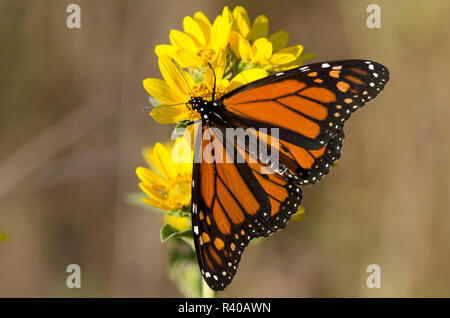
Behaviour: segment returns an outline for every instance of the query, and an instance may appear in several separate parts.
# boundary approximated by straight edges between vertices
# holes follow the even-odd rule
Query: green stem
[[[202,281],[202,298],[214,298],[216,297],[216,293],[209,287],[201,275],[200,274],[200,278]],[[195,253],[195,247],[192,239],[181,237],[181,239],[189,245],[193,250]]]
[[[194,243],[192,238],[180,237],[183,241],[191,247],[194,252],[195,252],[195,248]]]

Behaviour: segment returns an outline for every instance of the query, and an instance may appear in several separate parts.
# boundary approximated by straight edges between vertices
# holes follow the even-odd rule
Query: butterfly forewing
[[[344,134],[343,125],[353,112],[375,96],[383,89],[389,78],[389,72],[385,67],[375,62],[360,60],[349,60],[314,64],[279,73],[243,86],[222,97],[224,108],[223,116],[228,122],[237,127],[241,126],[268,129],[279,128],[279,136],[278,145],[280,152],[280,161],[285,164],[302,185],[312,184],[328,173],[330,167],[340,156]]]
[[[269,128],[276,127],[280,129],[280,138],[286,141],[304,148],[316,150],[321,148],[328,143],[341,128],[352,112],[362,106],[380,92],[386,83],[389,75],[387,69],[378,63],[359,60],[351,60],[314,64],[285,72],[281,72],[243,86],[222,97],[222,101],[225,106],[225,114],[240,121],[247,126],[256,128],[265,127]]]

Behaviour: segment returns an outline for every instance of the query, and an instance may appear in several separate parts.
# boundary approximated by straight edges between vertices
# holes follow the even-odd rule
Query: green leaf
[[[180,231],[175,228],[169,224],[163,224],[160,230],[160,238],[162,243],[163,243],[170,239],[180,237],[178,238],[187,237],[191,237],[192,233],[192,229],[183,230],[185,231]]]

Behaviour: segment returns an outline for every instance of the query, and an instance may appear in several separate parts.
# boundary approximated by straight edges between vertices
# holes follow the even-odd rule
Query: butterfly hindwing
[[[312,150],[306,149],[290,144],[287,146],[285,142],[279,140],[280,146],[280,161],[282,161],[297,183],[301,185],[312,185],[327,175],[334,163],[340,159],[344,138],[344,132],[342,128],[328,143],[327,145],[317,150]]]
[[[233,144],[232,150],[236,159],[232,162],[226,161],[230,155],[230,149],[226,147],[226,141],[221,141],[222,136],[218,136],[220,131],[204,125],[197,133],[193,177],[192,204],[192,220],[196,252],[202,275],[210,287],[215,290],[222,290],[230,283],[236,272],[242,253],[251,239],[261,236],[266,236],[284,227],[290,218],[299,207],[301,200],[301,190],[283,177],[268,170],[269,168],[260,162],[251,159],[250,155]],[[208,146],[214,143],[214,158],[207,158],[211,152]]]

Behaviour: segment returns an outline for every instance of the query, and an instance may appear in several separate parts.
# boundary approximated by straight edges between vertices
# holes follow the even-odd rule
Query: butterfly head
[[[202,118],[202,120],[209,121],[210,118],[212,114],[212,107],[214,107],[218,106],[218,103],[214,101],[208,101],[201,97],[191,97],[191,98],[188,103],[192,110],[200,114]]]

